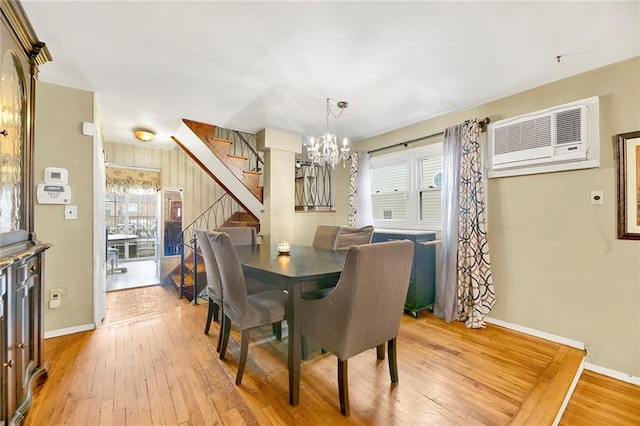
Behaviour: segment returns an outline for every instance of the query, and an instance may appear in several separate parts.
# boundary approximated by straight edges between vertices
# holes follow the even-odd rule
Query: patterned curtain
[[[350,174],[349,181],[348,217],[347,224],[350,227],[355,227],[357,224],[357,195],[358,191],[357,187],[358,179],[358,152],[354,152],[351,156]]]
[[[154,171],[114,167],[106,167],[106,182],[107,192],[115,191],[120,192],[127,192],[132,188],[139,188],[157,190],[161,189],[161,175],[159,171]]]
[[[492,279],[490,263],[489,248],[486,231],[486,211],[482,176],[481,151],[479,137],[481,131],[477,118],[463,123],[461,131],[460,195],[458,254],[458,290],[457,304],[458,320],[464,321],[467,327],[474,328],[481,328],[486,327],[484,320],[495,304],[495,296]]]
[[[373,225],[373,219],[371,201],[370,154],[367,152],[355,152],[351,157],[351,161],[349,187],[349,201],[348,226],[353,227],[361,227],[369,225]]]
[[[486,327],[484,320],[495,304],[495,298],[490,265],[489,248],[486,236],[486,216],[479,137],[480,131],[478,121],[474,119],[448,129],[445,133],[443,180],[443,220],[441,270],[441,276],[436,292],[436,301],[434,313],[449,322],[453,319],[464,321],[468,328],[481,328]]]

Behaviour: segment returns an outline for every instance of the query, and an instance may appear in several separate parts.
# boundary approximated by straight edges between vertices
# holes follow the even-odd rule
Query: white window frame
[[[442,221],[420,221],[420,194],[422,187],[420,168],[420,163],[423,158],[432,156],[443,155],[443,142],[439,142],[416,148],[408,149],[401,152],[386,154],[381,154],[371,158],[370,166],[372,174],[375,168],[389,165],[401,162],[407,162],[408,178],[408,187],[406,196],[407,208],[407,216],[405,220],[390,220],[374,219],[374,227],[379,228],[396,229],[427,230],[440,231],[442,227]]]

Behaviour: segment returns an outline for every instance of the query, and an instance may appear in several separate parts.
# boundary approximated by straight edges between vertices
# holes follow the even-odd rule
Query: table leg
[[[288,358],[289,380],[289,397],[291,406],[297,406],[299,402],[300,382],[301,346],[301,285],[290,285],[288,289],[288,316],[287,320],[288,324]]]

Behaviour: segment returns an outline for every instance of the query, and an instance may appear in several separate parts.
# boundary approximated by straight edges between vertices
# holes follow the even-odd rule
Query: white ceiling
[[[152,145],[174,147],[172,140],[182,117],[251,132],[268,127],[294,132],[308,137],[324,130],[326,98],[350,102],[341,119],[331,119],[331,127],[338,135],[354,141],[452,111],[463,109],[618,61],[640,55],[640,1],[613,2],[387,2],[91,1],[21,1],[38,37],[47,44],[54,61],[40,67],[40,80],[95,92],[102,129],[107,141],[136,143],[131,130],[138,127],[149,128],[158,134]]]

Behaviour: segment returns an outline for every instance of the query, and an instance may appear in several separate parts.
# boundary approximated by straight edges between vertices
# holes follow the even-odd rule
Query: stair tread
[[[210,136],[206,138],[209,139],[207,140],[214,142],[219,142],[224,143],[231,144],[234,142],[232,141],[227,139],[215,137]]]
[[[231,158],[238,159],[245,161],[248,159],[247,157],[240,155],[230,153],[226,155]]]

